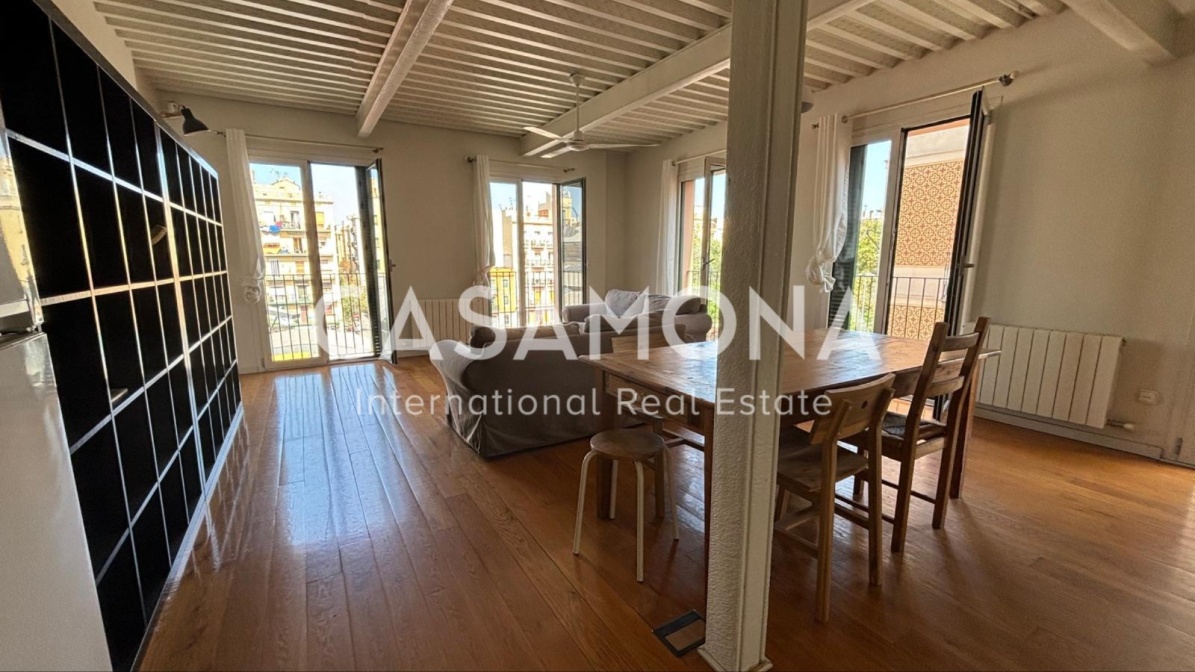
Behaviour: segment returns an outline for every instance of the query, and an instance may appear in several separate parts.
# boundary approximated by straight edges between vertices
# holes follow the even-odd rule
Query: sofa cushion
[[[614,315],[620,316],[624,315],[635,306],[636,301],[639,299],[641,292],[635,291],[615,289],[611,289],[606,293],[605,302],[607,306]]]
[[[532,328],[504,328],[508,343],[521,340],[529,329],[533,331],[532,338],[556,338],[556,333],[552,325],[545,325]],[[494,327],[475,326],[472,330],[468,345],[477,348],[488,346],[496,340]],[[563,327],[566,336],[571,336],[581,333],[581,325],[577,323],[567,323],[559,326]]]
[[[591,315],[581,323],[581,333],[587,334],[595,332],[612,332],[617,331],[611,320],[612,316],[603,314]],[[658,327],[663,323],[664,311],[658,311],[647,314],[647,322],[649,327]],[[628,333],[637,330],[638,326],[637,321],[632,320],[630,324],[623,327],[622,331]],[[626,320],[636,316],[625,316]]]

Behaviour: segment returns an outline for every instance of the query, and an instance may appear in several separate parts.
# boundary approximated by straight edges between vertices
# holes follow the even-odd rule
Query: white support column
[[[735,3],[731,57],[732,77],[728,126],[728,218],[734,222],[734,234],[727,239],[723,253],[722,291],[745,319],[751,289],[778,312],[790,299],[789,274],[796,192],[795,188],[807,12],[805,0],[753,0]],[[772,542],[773,495],[777,454],[778,418],[774,415],[718,415],[714,432],[709,571],[706,642],[700,654],[716,670],[763,670],[770,667],[765,651]],[[749,339],[741,332],[718,360],[718,387],[735,390],[735,395],[773,396],[779,385],[782,341],[771,329],[762,330],[760,361],[749,360]]]

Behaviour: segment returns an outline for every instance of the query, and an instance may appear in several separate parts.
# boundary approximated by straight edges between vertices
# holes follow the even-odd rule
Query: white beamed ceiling
[[[542,126],[573,108],[573,90],[566,77],[575,70],[587,75],[581,99],[587,100],[700,39],[730,21],[732,0],[456,0],[386,108],[383,119],[513,136],[524,135],[523,126]],[[95,5],[131,49],[138,69],[160,90],[184,92],[353,115],[357,111],[403,7],[403,0],[95,0]],[[815,21],[809,33],[805,83],[816,91],[947,48],[1064,8],[1060,0],[874,0],[855,3],[829,20]],[[623,114],[586,133],[595,142],[658,143],[726,120],[730,69],[723,70]]]

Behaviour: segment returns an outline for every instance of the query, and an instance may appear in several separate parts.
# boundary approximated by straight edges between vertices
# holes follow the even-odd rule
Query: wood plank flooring
[[[618,518],[599,524],[588,514],[579,558],[571,554],[572,524],[584,441],[490,461],[480,460],[445,426],[442,414],[368,413],[370,394],[430,400],[444,389],[429,361],[416,359],[393,366],[369,363],[243,377],[246,415],[191,556],[168,594],[141,663],[142,670],[279,669],[707,669],[695,653],[677,660],[650,633],[650,629],[703,602],[701,455],[685,448],[677,452],[682,540],[673,545],[668,524],[649,523],[643,585],[634,582],[634,479],[621,479]],[[867,587],[866,532],[840,520],[836,528],[832,622],[822,626],[813,621],[814,563],[785,538],[775,538],[768,654],[778,669],[1170,669],[1195,667],[1195,472],[980,420],[970,456],[967,491],[941,532],[930,530],[930,506],[915,502],[907,550],[900,557],[885,553],[885,582],[882,590]],[[932,457],[918,465],[917,487],[929,492],[937,464]]]

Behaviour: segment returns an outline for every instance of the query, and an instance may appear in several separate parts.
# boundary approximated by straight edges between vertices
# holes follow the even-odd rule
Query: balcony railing
[[[549,271],[529,270],[520,274],[512,269],[497,269],[490,272],[490,282],[493,293],[491,312],[495,326],[506,327],[531,326],[549,324],[559,321],[557,299],[559,290],[562,307],[586,302],[586,291],[584,285],[584,274],[579,271],[564,271],[561,275],[562,283],[558,286],[555,272]],[[520,278],[524,284],[527,306],[520,305],[519,288]]]
[[[935,323],[945,318],[946,300],[949,279],[902,276],[893,277],[889,295],[887,329],[888,335],[927,340],[932,334]],[[874,273],[856,276],[852,289],[854,304],[850,317],[850,327],[859,330],[873,330],[879,301],[879,279]]]
[[[271,359],[276,362],[318,358],[322,345],[331,360],[376,354],[371,298],[374,287],[366,273],[330,272],[322,273],[323,290],[322,295],[323,321],[326,331],[321,334],[315,294],[309,274],[266,273],[264,283],[267,306],[267,325],[270,333]]]

